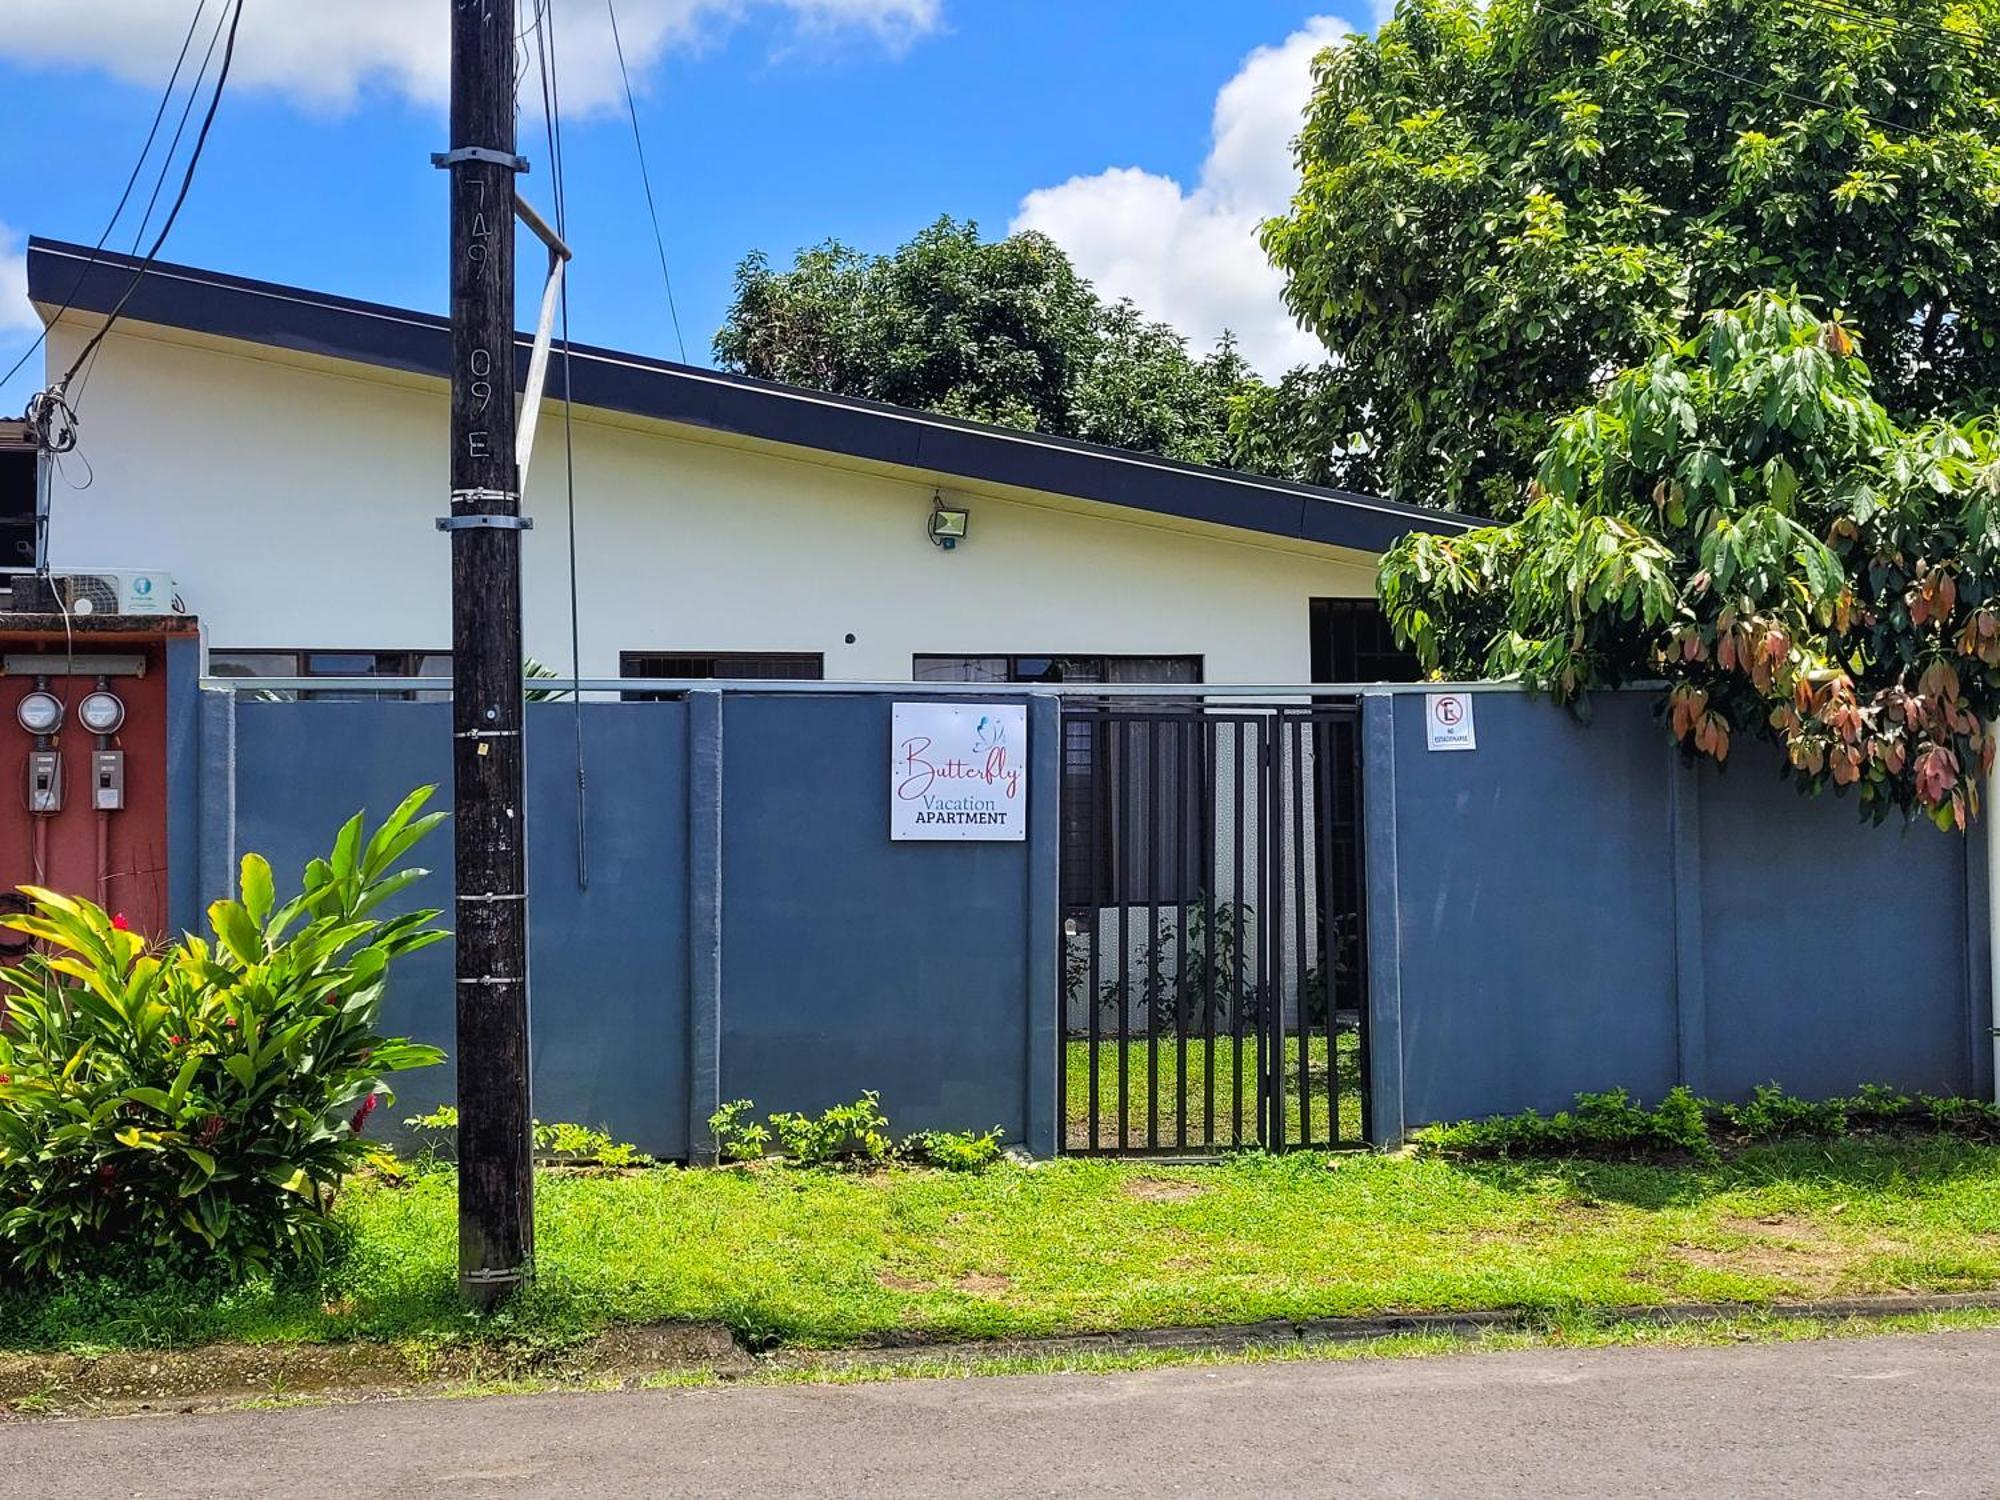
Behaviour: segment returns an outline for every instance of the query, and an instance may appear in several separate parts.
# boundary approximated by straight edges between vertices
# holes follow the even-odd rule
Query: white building
[[[1275,683],[1384,677],[1386,640],[1367,606],[1377,552],[1408,529],[1460,530],[1458,519],[1385,501],[1002,429],[598,349],[577,349],[573,363],[576,574],[581,665],[584,676],[809,677],[857,681],[1042,678]],[[162,569],[204,626],[210,671],[262,675],[426,675],[448,671],[448,545],[433,523],[446,510],[447,324],[438,317],[184,267],[156,265],[134,281],[135,261],[38,239],[28,251],[29,294],[49,325],[48,369],[59,373],[122,297],[124,312],[75,391],[82,441],[54,485],[47,555],[54,570]],[[524,500],[526,641],[530,655],[567,669],[571,653],[563,407],[546,403]],[[33,512],[32,479],[0,468],[0,528]],[[968,536],[948,551],[930,538],[930,515],[938,504],[969,512]]]

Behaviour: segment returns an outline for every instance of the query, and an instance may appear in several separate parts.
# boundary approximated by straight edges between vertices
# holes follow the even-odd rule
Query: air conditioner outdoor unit
[[[16,575],[12,582],[12,610],[19,613],[149,615],[175,614],[173,577],[160,570],[96,570],[84,571]]]

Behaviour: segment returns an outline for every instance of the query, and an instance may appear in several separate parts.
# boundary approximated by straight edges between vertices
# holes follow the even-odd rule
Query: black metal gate
[[[1066,700],[1063,708],[1061,1064],[1058,1074],[1066,1151],[1078,1154],[1202,1156],[1240,1147],[1329,1149],[1367,1144],[1366,988],[1359,794],[1359,702],[1353,698],[1290,703],[1209,705],[1192,700]]]

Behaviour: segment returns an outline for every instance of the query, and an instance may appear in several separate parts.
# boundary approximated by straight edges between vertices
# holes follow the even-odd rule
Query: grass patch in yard
[[[2000,1148],[1929,1134],[1750,1147],[1714,1165],[1454,1161],[1383,1156],[1245,1155],[1208,1168],[1075,1160],[968,1175],[902,1168],[866,1174],[765,1167],[718,1171],[656,1170],[614,1177],[544,1172],[537,1187],[539,1283],[497,1315],[479,1319],[460,1308],[455,1291],[455,1180],[447,1173],[426,1174],[407,1187],[359,1183],[338,1209],[350,1245],[322,1277],[226,1289],[163,1281],[0,1292],[0,1348],[103,1348],[365,1338],[433,1344],[479,1339],[561,1348],[615,1323],[721,1320],[749,1343],[831,1347],[900,1338],[950,1340],[1419,1311],[1532,1308],[1553,1317],[1626,1306],[1981,1289],[2000,1284]]]
[[[1156,1061],[1144,1039],[1120,1042],[1114,1033],[1101,1039],[1096,1048],[1098,1145],[1101,1150],[1118,1147],[1120,1052],[1124,1052],[1127,1141],[1136,1148],[1154,1139],[1161,1147],[1194,1152],[1257,1146],[1256,1088],[1259,1048],[1255,1037],[1189,1035],[1185,1038],[1186,1110],[1182,1110],[1182,1039],[1164,1035],[1158,1039]],[[1349,1029],[1336,1032],[1337,1084],[1330,1095],[1325,1034],[1304,1037],[1305,1065],[1301,1078],[1301,1038],[1289,1035],[1285,1041],[1286,1141],[1298,1142],[1308,1124],[1314,1144],[1327,1144],[1329,1097],[1339,1100],[1339,1142],[1360,1145],[1363,1133],[1358,1033]],[[1088,1040],[1071,1038],[1065,1048],[1065,1110],[1068,1148],[1081,1151],[1089,1146],[1092,1047]],[[1156,1110],[1157,1133],[1148,1134]],[[1185,1113],[1186,1137],[1179,1128]]]

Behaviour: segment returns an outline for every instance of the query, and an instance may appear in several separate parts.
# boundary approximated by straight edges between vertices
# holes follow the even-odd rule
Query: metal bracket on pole
[[[523,1281],[527,1273],[525,1266],[505,1269],[477,1269],[461,1272],[461,1281],[470,1285],[493,1286],[511,1286]]]
[[[526,173],[531,169],[527,157],[486,147],[468,146],[431,154],[430,159],[434,167],[444,169],[465,162],[481,162],[502,166],[519,173]]]
[[[572,259],[572,251],[532,205],[519,195],[518,190],[514,199],[516,215],[545,245],[553,256],[565,261]]]
[[[533,520],[529,517],[500,514],[469,514],[455,516],[437,517],[435,523],[438,530],[448,532],[471,529],[497,529],[523,531],[533,529]]]

